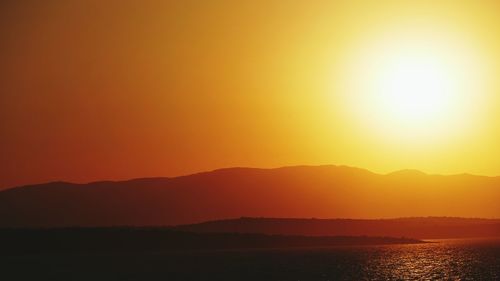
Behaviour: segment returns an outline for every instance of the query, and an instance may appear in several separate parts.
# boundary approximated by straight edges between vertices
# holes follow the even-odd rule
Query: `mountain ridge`
[[[496,202],[500,195],[500,178],[462,175],[442,176],[403,173],[396,176],[376,174],[364,169],[345,166],[324,165],[320,166],[295,166],[270,169],[248,168],[227,168],[176,177],[141,178],[122,181],[99,181],[86,184],[59,182],[23,186],[0,191],[0,226],[114,226],[118,225],[143,226],[157,226],[187,224],[211,220],[245,216],[255,217],[344,217],[357,219],[364,218],[372,219],[377,218],[436,216],[474,217],[495,218],[500,215],[500,207]]]
[[[380,176],[391,176],[405,174],[413,174],[418,175],[446,177],[463,176],[481,178],[491,178],[496,179],[500,178],[500,175],[496,176],[473,174],[464,172],[464,173],[441,174],[429,173],[416,169],[401,169],[386,173],[379,173],[367,169],[354,166],[344,165],[324,164],[326,165],[301,165],[283,166],[271,168],[265,168],[241,166],[219,168],[215,169],[174,176],[160,176],[144,177],[121,179],[112,180],[108,179],[85,182],[76,182],[63,180],[59,180],[36,183],[25,184],[7,187],[0,189],[0,192],[6,191],[12,189],[20,188],[30,186],[34,186],[52,184],[61,184],[84,185],[104,183],[116,183],[147,180],[160,180],[182,178],[197,175],[236,170],[275,170],[301,168],[342,168],[361,171]]]

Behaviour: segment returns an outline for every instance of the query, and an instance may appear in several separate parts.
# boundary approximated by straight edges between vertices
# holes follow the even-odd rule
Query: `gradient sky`
[[[475,108],[450,123],[450,127],[463,128],[459,134],[429,132],[406,139],[403,133],[377,134],[381,129],[355,114],[362,109],[349,99],[349,87],[344,87],[350,61],[358,59],[356,50],[374,46],[387,35],[397,41],[399,37],[432,43],[433,38],[448,38],[444,52],[457,53],[486,62],[481,69],[467,70],[489,77],[498,77],[500,61],[500,3],[493,1],[214,1],[183,1],[11,0],[0,3],[0,188],[23,184],[62,180],[77,182],[155,176],[171,176],[230,166],[270,167],[303,164],[341,164],[361,167],[383,173],[406,168],[413,168],[432,173],[470,173],[500,176],[500,100],[495,80],[483,82],[469,101]],[[363,84],[362,73],[354,74],[349,79]]]

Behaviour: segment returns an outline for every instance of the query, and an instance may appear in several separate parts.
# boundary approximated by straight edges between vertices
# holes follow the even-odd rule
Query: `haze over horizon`
[[[467,173],[493,176],[500,175],[499,85],[495,78],[500,74],[500,20],[497,1],[294,1],[223,1],[157,1],[119,1],[7,0],[0,3],[0,60],[0,188],[60,180],[78,182],[189,174],[221,167],[270,167],[338,163],[384,173],[410,168],[434,174],[452,174]]]

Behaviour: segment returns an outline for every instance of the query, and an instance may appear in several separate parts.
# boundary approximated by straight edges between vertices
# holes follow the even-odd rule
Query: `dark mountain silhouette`
[[[0,192],[0,227],[49,227],[72,226],[152,226],[190,224],[204,221],[245,216],[252,217],[310,217],[333,218],[377,218],[430,216],[479,217],[494,218],[500,216],[500,178],[465,175],[442,176],[411,172],[398,172],[387,175],[379,175],[366,170],[341,166],[299,166],[273,169],[232,168],[172,178],[148,178],[117,182],[106,181],[84,184],[57,182],[13,188]]]
[[[260,233],[274,235],[334,236],[358,236],[362,235],[373,236],[414,237],[423,239],[490,237],[500,237],[500,219],[476,219],[433,217],[425,218],[409,218],[366,220],[344,219],[318,219],[264,218],[246,218],[212,221],[196,224],[178,226],[176,229],[202,233]]]

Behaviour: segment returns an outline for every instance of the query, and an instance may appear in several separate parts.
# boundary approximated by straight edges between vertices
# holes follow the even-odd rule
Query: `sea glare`
[[[7,280],[500,280],[500,239],[475,239],[473,240],[436,240],[432,243],[403,245],[367,246],[348,246],[329,248],[281,249],[269,250],[239,250],[209,251],[136,253],[90,254],[53,254],[49,255],[39,254],[24,256],[0,257],[0,269]]]

